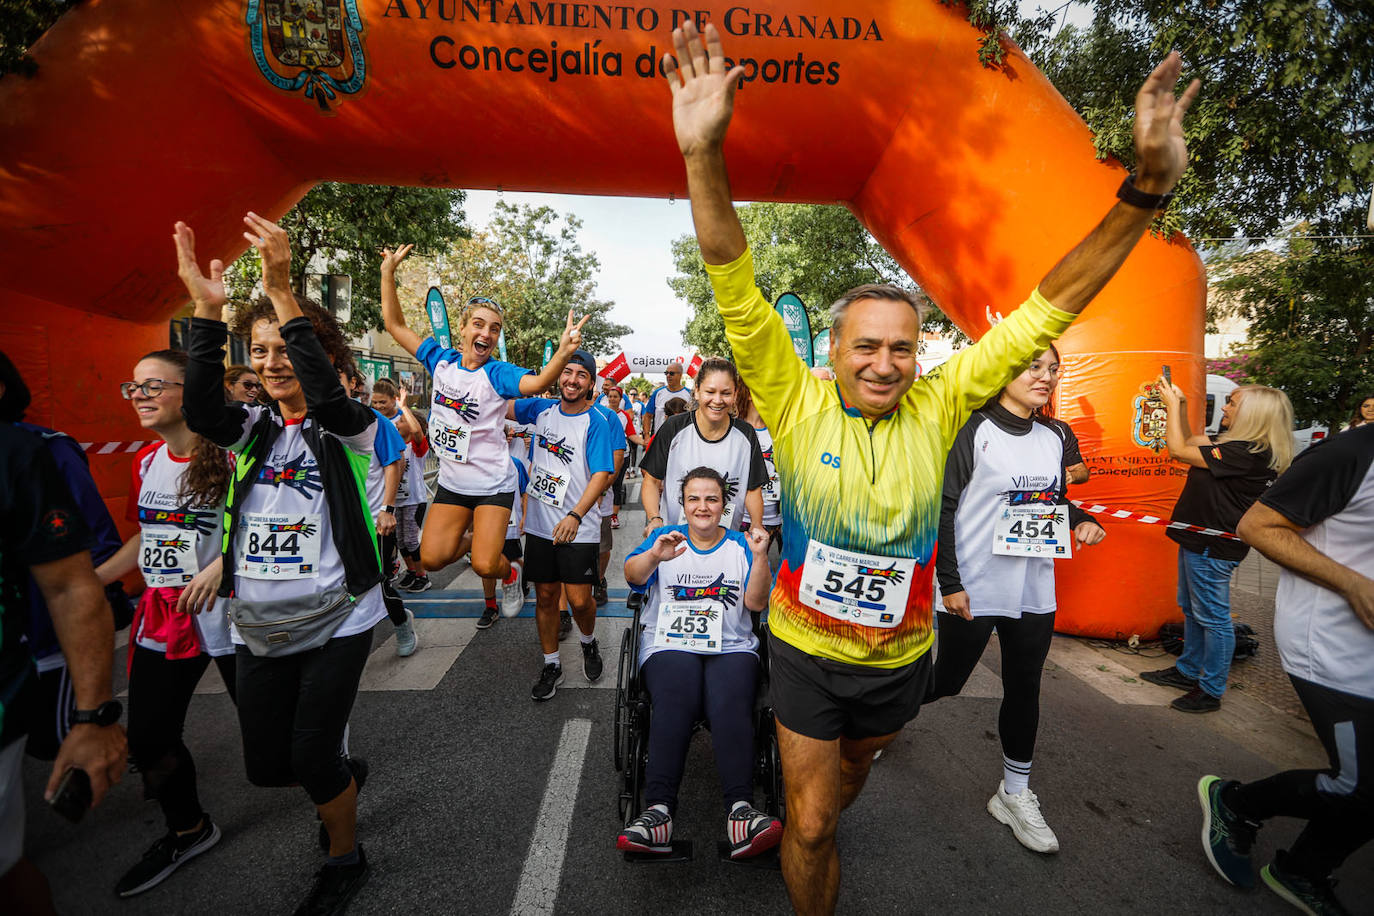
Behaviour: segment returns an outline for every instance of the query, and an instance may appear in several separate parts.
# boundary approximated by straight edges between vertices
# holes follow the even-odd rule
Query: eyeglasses
[[[263,386],[262,383],[255,381],[241,380],[237,383],[242,386],[246,390],[261,390]]]
[[[141,383],[132,382],[120,383],[120,393],[125,400],[132,399],[135,391],[141,392],[144,397],[153,398],[159,396],[168,386],[184,387],[184,383],[175,382],[159,379],[148,379]]]
[[[486,297],[477,296],[469,299],[466,304],[465,309],[470,310],[475,306],[489,307],[504,317],[504,311],[501,305],[493,299]]]

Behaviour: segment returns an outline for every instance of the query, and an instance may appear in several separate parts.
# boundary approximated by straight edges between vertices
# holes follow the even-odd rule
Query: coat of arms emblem
[[[1157,454],[1165,447],[1165,428],[1167,420],[1167,410],[1159,394],[1158,386],[1154,383],[1143,383],[1134,399],[1133,440],[1137,446],[1150,449]]]
[[[315,101],[322,112],[328,113],[339,94],[353,95],[362,88],[366,78],[366,61],[362,43],[363,23],[355,0],[248,0],[246,16],[254,58],[261,73],[273,86],[288,91],[303,91],[304,96]]]

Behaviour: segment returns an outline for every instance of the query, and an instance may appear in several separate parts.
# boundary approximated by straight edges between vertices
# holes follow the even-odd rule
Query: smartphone
[[[1172,385],[1171,372],[1171,367],[1168,365],[1162,365],[1162,375],[1166,383],[1167,384]]]
[[[49,802],[54,811],[73,823],[78,823],[91,806],[92,800],[92,790],[89,776],[84,770],[74,767],[67,770],[60,782],[57,790]]]

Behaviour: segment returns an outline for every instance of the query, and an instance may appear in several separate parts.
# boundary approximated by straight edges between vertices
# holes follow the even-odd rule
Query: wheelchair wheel
[[[627,628],[623,631],[620,643],[615,700],[613,732],[613,761],[617,772],[623,771],[625,765],[629,740],[629,713],[628,708],[631,671],[633,661],[632,656],[634,645],[631,638],[631,629]]]
[[[767,772],[765,776],[765,810],[785,823],[785,790],[783,780],[783,771],[775,725],[770,711],[767,717],[767,732],[764,742],[764,759]]]
[[[647,762],[647,734],[636,728],[630,736],[623,787],[620,798],[620,810],[622,823],[626,824],[643,810],[644,779]]]

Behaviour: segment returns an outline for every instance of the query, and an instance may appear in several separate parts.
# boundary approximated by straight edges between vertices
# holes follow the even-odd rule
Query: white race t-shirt
[[[645,626],[640,637],[641,664],[654,654],[675,647],[660,644],[656,638],[660,614],[666,604],[709,602],[722,613],[720,652],[757,652],[758,641],[752,630],[750,614],[743,601],[753,558],[743,534],[736,531],[726,531],[718,544],[708,551],[699,551],[691,542],[686,524],[657,528],[626,559],[651,550],[658,537],[675,530],[687,537],[688,549],[680,556],[659,564],[647,582],[635,590],[648,592],[640,622]],[[684,647],[679,650],[715,654],[711,649],[700,651]]]
[[[623,420],[616,411],[612,411],[609,407],[593,405],[593,410],[599,413],[606,422],[614,461],[614,451],[620,451],[624,460],[624,453],[628,446]],[[599,502],[598,507],[603,517],[611,515],[614,509],[614,500],[613,489],[609,481],[606,490]]]
[[[453,493],[471,496],[484,496],[515,491],[514,470],[506,459],[508,453],[504,432],[507,400],[520,397],[519,382],[530,371],[490,358],[477,371],[463,368],[461,355],[457,350],[441,348],[431,336],[420,345],[415,356],[428,369],[433,379],[433,394],[429,423],[430,441],[440,460],[438,484]]]
[[[768,482],[762,487],[763,507],[763,518],[762,525],[770,527],[781,524],[780,498],[781,490],[778,476],[773,458],[773,446],[771,434],[766,427],[753,427],[757,439],[768,476]],[[752,522],[746,509],[744,516],[747,521]]]
[[[654,389],[649,398],[645,408],[653,418],[652,432],[656,434],[663,429],[667,417],[664,411],[669,402],[675,400],[685,401],[690,412],[692,394],[690,389],[685,386],[677,391],[670,391],[665,384]]]
[[[518,422],[532,424],[534,432],[525,532],[551,540],[554,527],[579,503],[593,474],[614,471],[608,424],[604,417],[590,407],[577,414],[564,413],[559,399],[529,398],[515,402],[515,417]],[[574,543],[600,543],[600,505],[593,504],[580,523]],[[509,473],[516,473],[512,465]]]
[[[190,466],[190,459],[174,458],[163,441],[143,448],[135,457],[132,471],[138,484],[136,514],[140,529],[139,565],[148,586],[181,591],[194,575],[216,561],[220,555],[223,502],[209,507],[192,508],[178,496],[183,475]],[[201,647],[211,656],[226,655],[233,652],[226,609],[227,599],[217,599],[211,607],[194,616]],[[166,653],[166,645],[139,632],[133,636],[137,645],[162,653]]]
[[[395,503],[397,507],[420,505],[428,501],[428,489],[424,479],[424,457],[416,454],[414,444],[403,439],[404,443],[401,459],[404,463]],[[387,418],[394,427],[403,416],[401,411],[397,410],[396,414]]]
[[[718,441],[707,440],[696,425],[692,411],[669,418],[654,440],[640,466],[645,472],[663,482],[659,510],[666,524],[675,525],[684,521],[681,499],[681,482],[690,470],[703,466],[713,469],[727,479],[727,491],[721,525],[731,529],[738,528],[744,517],[744,501],[748,490],[762,487],[767,483],[768,475],[758,440],[752,427],[738,419],[733,419],[725,434]]]
[[[316,457],[309,449],[302,433],[302,424],[315,422],[309,417],[286,421],[241,509],[236,533],[234,583],[235,593],[244,600],[267,601],[311,595],[345,584],[345,569],[332,537],[332,520],[323,495],[323,481]],[[336,639],[367,631],[386,614],[379,584],[358,598],[353,611],[333,635]],[[337,437],[351,452],[372,459],[376,432],[376,420],[354,437]],[[245,446],[253,425],[265,407],[248,406],[243,435],[229,450],[238,452]],[[234,632],[234,642],[242,642]]]

